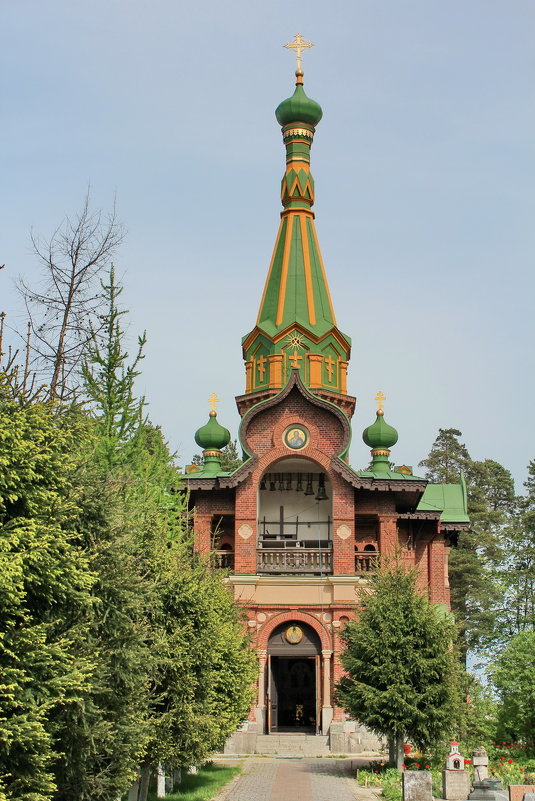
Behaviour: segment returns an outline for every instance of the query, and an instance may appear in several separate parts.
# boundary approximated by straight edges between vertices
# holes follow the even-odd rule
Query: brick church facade
[[[239,437],[245,459],[233,473],[221,468],[221,451],[230,440],[230,433],[218,422],[215,408],[194,438],[203,451],[204,464],[187,466],[184,480],[189,489],[198,549],[216,552],[238,603],[243,607],[258,659],[257,697],[237,750],[253,750],[256,735],[305,732],[329,735],[332,749],[340,753],[359,749],[359,728],[333,701],[333,688],[340,676],[340,630],[358,611],[360,593],[379,558],[393,554],[418,570],[421,585],[432,601],[449,609],[448,552],[459,530],[468,527],[465,484],[431,485],[407,467],[391,468],[390,450],[397,441],[397,431],[386,423],[381,392],[375,421],[365,429],[362,437],[371,450],[371,464],[365,471],[351,468],[348,457],[356,399],[347,392],[347,374],[351,351],[350,338],[338,329],[314,224],[314,182],[310,170],[310,150],[322,108],[304,93],[302,71],[298,68],[295,93],[276,108],[287,156],[281,191],[281,221],[255,327],[242,340],[245,369],[245,392],[236,398],[241,418]]]

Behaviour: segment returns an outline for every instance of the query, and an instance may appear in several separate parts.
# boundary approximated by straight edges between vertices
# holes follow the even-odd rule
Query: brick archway
[[[277,615],[273,617],[264,624],[258,634],[257,646],[261,650],[267,650],[270,636],[277,627],[286,622],[294,621],[298,621],[308,625],[313,629],[320,638],[322,650],[327,651],[332,650],[332,640],[331,636],[324,626],[313,615],[297,611],[288,611]]]

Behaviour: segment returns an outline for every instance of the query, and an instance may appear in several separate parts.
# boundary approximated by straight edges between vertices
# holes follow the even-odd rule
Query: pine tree
[[[506,648],[500,653],[492,669],[492,681],[501,703],[498,714],[499,736],[510,742],[523,742],[528,755],[535,756],[535,743],[534,739],[535,725],[535,631],[523,631],[512,638]]]
[[[418,464],[426,468],[425,476],[431,483],[458,483],[461,471],[466,472],[471,463],[471,459],[466,446],[458,440],[462,435],[461,431],[453,428],[445,429],[440,428],[436,439],[427,458]]]
[[[452,733],[458,708],[459,668],[455,648],[456,631],[450,619],[416,590],[417,574],[394,564],[380,570],[370,578],[369,592],[365,596],[358,620],[348,623],[341,634],[345,648],[340,661],[346,673],[337,686],[337,700],[350,714],[377,734],[384,736],[396,743],[397,766],[401,767],[403,742],[408,740],[424,751]]]

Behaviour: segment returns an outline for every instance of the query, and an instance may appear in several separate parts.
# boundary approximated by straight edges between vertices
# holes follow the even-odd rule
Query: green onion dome
[[[307,96],[304,91],[302,83],[303,72],[297,69],[296,74],[297,79],[295,91],[293,95],[280,103],[275,112],[277,120],[282,127],[294,123],[304,123],[314,127],[319,123],[323,115],[323,111],[318,103]]]
[[[366,428],[363,432],[362,437],[366,445],[373,449],[388,449],[395,445],[398,439],[398,433],[395,428],[385,423],[383,409],[377,411],[376,421],[371,425]]]
[[[209,412],[209,422],[196,431],[195,438],[195,442],[204,450],[220,450],[226,446],[230,441],[231,437],[229,430],[220,425],[217,420],[215,411]]]

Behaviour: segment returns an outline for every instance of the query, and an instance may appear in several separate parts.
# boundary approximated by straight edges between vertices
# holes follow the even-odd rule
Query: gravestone
[[[448,801],[465,801],[468,797],[470,790],[470,778],[469,773],[465,770],[454,771],[444,770],[442,773],[442,798]]]
[[[407,770],[402,773],[403,781],[402,780],[403,793],[403,801],[432,801],[432,777],[430,772],[426,771],[413,771]]]
[[[485,748],[482,746],[474,751],[472,763],[474,768],[474,784],[478,784],[489,777],[488,767],[489,759]]]
[[[509,801],[529,801],[528,796],[533,796],[535,792],[535,785],[531,784],[527,785],[509,785]]]
[[[488,778],[474,784],[472,792],[468,796],[469,801],[509,801],[509,794],[503,790],[500,780],[496,778]]]

